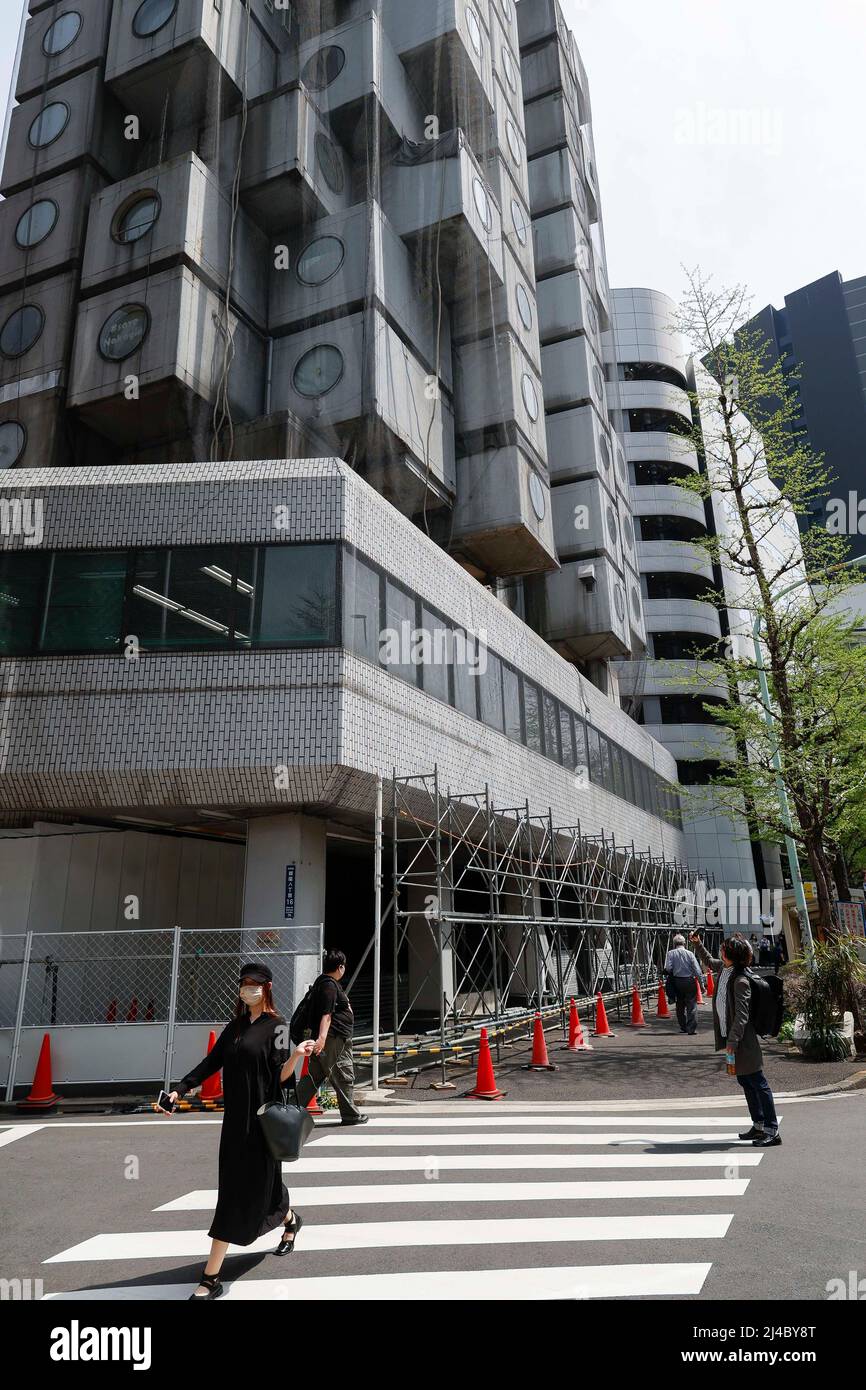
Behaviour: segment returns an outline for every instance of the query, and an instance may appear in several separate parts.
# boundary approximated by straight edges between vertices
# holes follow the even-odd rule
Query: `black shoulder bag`
[[[257,1113],[267,1146],[274,1160],[280,1162],[293,1162],[299,1159],[303,1146],[315,1126],[311,1114],[294,1100],[288,1100],[286,1089],[279,1084],[279,1068],[277,1074],[277,1085],[280,1095],[280,1100],[266,1103],[259,1108]]]

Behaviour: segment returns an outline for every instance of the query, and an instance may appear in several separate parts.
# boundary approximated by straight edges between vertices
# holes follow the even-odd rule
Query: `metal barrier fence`
[[[164,1030],[164,1080],[171,1079],[176,1027],[195,1024],[219,1026],[229,1018],[235,1007],[239,969],[246,959],[266,961],[273,973],[274,1001],[287,1018],[320,967],[324,927],[318,926],[281,926],[273,928],[141,929],[75,932],[34,932],[0,937],[0,1031],[11,1030],[6,1096],[12,1099],[24,1031],[151,1025]],[[99,1077],[64,1077],[64,1081],[90,1081]],[[119,1079],[114,1068],[110,1079]]]

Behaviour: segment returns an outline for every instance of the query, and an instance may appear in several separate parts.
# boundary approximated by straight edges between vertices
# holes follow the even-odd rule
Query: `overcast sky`
[[[755,294],[755,307],[781,302],[785,293],[838,268],[847,279],[866,275],[866,152],[864,89],[866,85],[866,0],[562,0],[589,74],[611,284],[649,286],[680,297],[683,265],[699,264],[723,282],[745,282]],[[0,0],[0,102],[8,88],[21,10],[19,0]]]

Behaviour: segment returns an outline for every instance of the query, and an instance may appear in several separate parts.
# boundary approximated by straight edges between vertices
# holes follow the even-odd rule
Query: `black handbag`
[[[274,1160],[280,1162],[293,1162],[299,1159],[303,1146],[315,1126],[312,1117],[307,1110],[296,1103],[286,1099],[286,1091],[281,1089],[281,1100],[266,1103],[259,1108],[257,1113],[267,1146]]]

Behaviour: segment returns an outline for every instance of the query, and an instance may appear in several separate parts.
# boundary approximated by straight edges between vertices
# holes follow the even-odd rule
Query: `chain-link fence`
[[[186,1025],[220,1026],[234,1011],[240,966],[249,959],[267,962],[273,973],[273,995],[279,1010],[289,1017],[305,987],[318,971],[322,950],[322,925],[267,928],[227,928],[30,933],[0,937],[0,1054],[7,1062],[6,1095],[12,1099],[19,1063],[28,1059],[34,1048],[25,1046],[29,1030],[61,1033],[65,1058],[61,1081],[121,1080],[124,1066],[131,1080],[140,1078],[134,1061],[141,1052],[132,1031],[113,1038],[103,1077],[75,1073],[77,1066],[92,1074],[93,1061],[76,1063],[75,1056],[85,1053],[70,1030],[148,1025],[162,1034],[149,1054],[161,1053],[160,1074],[171,1077],[177,1028]]]

